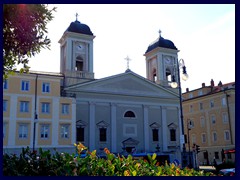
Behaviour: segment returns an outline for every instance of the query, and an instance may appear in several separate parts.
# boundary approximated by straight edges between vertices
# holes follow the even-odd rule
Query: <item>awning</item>
[[[235,148],[233,149],[224,150],[224,154],[233,153],[235,153]]]

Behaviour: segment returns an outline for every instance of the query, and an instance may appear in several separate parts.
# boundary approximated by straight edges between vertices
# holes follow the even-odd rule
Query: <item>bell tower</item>
[[[72,22],[66,30],[59,41],[60,45],[60,71],[65,77],[64,87],[74,84],[94,79],[93,64],[93,40],[95,37],[88,26],[79,22],[77,18],[79,14],[76,14],[76,21]]]
[[[167,87],[169,87],[173,77],[174,74],[177,81],[177,70],[176,66],[178,58],[178,54],[177,54],[179,51],[176,47],[172,41],[165,39],[161,36],[161,30],[159,30],[159,37],[148,46],[147,50],[144,55],[146,58],[146,69],[147,79],[148,79],[160,85]]]

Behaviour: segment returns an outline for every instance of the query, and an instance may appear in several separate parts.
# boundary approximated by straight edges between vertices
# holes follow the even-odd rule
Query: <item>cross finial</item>
[[[124,59],[127,61],[127,69],[129,69],[129,61],[131,61],[131,60],[128,56]]]
[[[78,14],[78,13],[75,14],[76,18],[76,22],[77,21],[79,20],[77,19],[79,15]]]
[[[159,28],[159,32],[158,30],[159,34],[160,38],[161,36],[161,32],[162,32]]]

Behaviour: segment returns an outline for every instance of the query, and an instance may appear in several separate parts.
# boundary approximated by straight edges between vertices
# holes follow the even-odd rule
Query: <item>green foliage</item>
[[[48,9],[47,5],[39,4],[3,4],[3,66],[3,77],[4,79],[8,77],[8,74],[13,73],[16,69],[16,65],[22,64],[23,66],[20,70],[20,72],[28,72],[30,67],[28,66],[29,58],[40,52],[42,48],[50,48],[50,39],[44,34],[48,33],[46,24],[47,25],[53,18],[52,12],[56,10],[56,7],[51,10]]]
[[[192,169],[184,168],[186,169],[181,169],[173,164],[165,164],[165,166],[159,166],[155,159],[156,159],[156,154],[149,156],[149,161],[143,160],[134,160],[130,154],[126,157],[118,155],[117,157],[113,154],[106,148],[104,150],[106,154],[106,158],[102,158],[98,157],[95,150],[91,152],[87,150],[86,155],[83,159],[78,155],[77,156],[73,154],[55,152],[54,154],[51,154],[50,151],[44,151],[40,148],[38,153],[36,152],[31,152],[29,148],[25,148],[27,149],[22,149],[20,156],[4,154],[3,159],[3,174],[6,176],[212,176],[212,173],[206,173]],[[79,154],[86,148],[82,145],[78,144],[80,145],[76,145]]]

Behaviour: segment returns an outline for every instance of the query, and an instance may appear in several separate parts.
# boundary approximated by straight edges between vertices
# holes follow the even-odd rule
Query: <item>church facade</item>
[[[61,50],[60,61],[60,72],[58,76],[60,80],[59,86],[61,98],[68,98],[71,105],[71,112],[69,132],[71,140],[67,141],[60,146],[63,151],[66,144],[65,150],[75,152],[74,143],[82,142],[91,151],[96,149],[98,154],[103,153],[103,149],[106,147],[112,152],[126,154],[157,152],[159,156],[169,156],[169,161],[178,160],[181,162],[182,138],[182,126],[180,118],[180,111],[179,92],[171,88],[169,84],[173,74],[177,77],[175,65],[178,59],[177,55],[178,51],[173,42],[160,36],[153,42],[148,47],[145,53],[147,77],[143,77],[135,73],[128,69],[123,73],[99,79],[94,79],[93,62],[93,41],[95,37],[88,26],[76,20],[72,22],[59,40]],[[59,148],[53,137],[47,148]],[[52,125],[49,132],[52,133],[59,130]],[[36,141],[36,149],[44,145]],[[10,127],[4,132],[8,134],[12,133]],[[53,103],[53,109],[59,109],[59,106]],[[18,143],[18,147],[26,146],[26,143],[22,145]],[[29,136],[34,136],[31,129]],[[36,125],[38,130],[40,125],[38,122]],[[61,142],[61,136],[56,141]],[[30,148],[32,143],[29,143]]]

